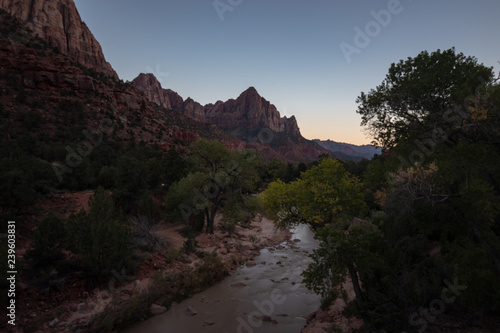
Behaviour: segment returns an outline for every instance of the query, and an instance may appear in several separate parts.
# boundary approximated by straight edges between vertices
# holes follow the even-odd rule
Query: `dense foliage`
[[[437,327],[451,324],[477,326],[493,331],[494,320],[500,313],[500,180],[500,122],[500,88],[491,70],[469,57],[451,50],[423,53],[391,66],[384,82],[374,90],[360,95],[358,112],[378,143],[387,149],[382,155],[356,166],[345,164],[363,180],[364,195],[360,194],[362,185],[334,161],[324,161],[318,166],[302,174],[298,180],[287,184],[278,181],[271,184],[262,196],[264,204],[281,225],[302,222],[325,226],[315,232],[321,246],[312,254],[313,262],[303,274],[308,286],[323,296],[323,306],[327,306],[337,297],[345,294],[341,291],[350,278],[356,296],[344,313],[363,317],[367,330],[423,332],[432,324]],[[368,212],[359,203],[364,198]]]
[[[386,148],[392,148],[404,141],[412,140],[420,136],[441,140],[452,135],[463,118],[469,118],[469,108],[472,103],[480,103],[479,96],[492,80],[493,76],[492,70],[478,63],[474,57],[467,57],[460,53],[456,53],[454,49],[443,51],[437,51],[430,54],[425,51],[413,58],[409,58],[396,64],[392,64],[384,81],[374,89],[367,93],[362,92],[356,102],[360,104],[357,111],[362,117],[362,125],[366,125],[374,138],[375,143]]]
[[[358,179],[351,177],[345,170],[339,161],[327,158],[322,160],[320,164],[304,172],[298,180],[287,183],[278,180],[270,184],[268,188],[262,195],[262,200],[269,213],[279,226],[284,228],[298,222],[304,222],[314,224],[334,223],[344,218],[349,218],[357,214],[363,214],[365,207],[362,194],[362,186]]]
[[[181,217],[197,230],[206,220],[206,233],[213,233],[215,217],[221,209],[226,219],[238,220],[241,215],[241,210],[246,210],[251,216],[248,194],[255,192],[258,179],[256,168],[257,158],[255,152],[247,151],[229,151],[221,144],[215,141],[199,140],[190,147],[191,159],[194,165],[192,172],[171,187],[165,200],[168,210],[175,215]]]

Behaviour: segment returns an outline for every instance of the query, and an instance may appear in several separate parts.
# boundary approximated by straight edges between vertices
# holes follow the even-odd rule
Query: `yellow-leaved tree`
[[[279,180],[270,184],[260,197],[269,214],[275,221],[279,228],[285,228],[300,223],[306,223],[316,227],[316,237],[321,243],[312,255],[312,262],[303,274],[306,284],[309,288],[322,295],[325,307],[335,298],[345,282],[347,275],[351,278],[356,296],[358,307],[363,308],[363,297],[360,281],[360,277],[371,272],[374,265],[379,265],[380,259],[374,250],[379,244],[382,238],[380,231],[369,223],[363,223],[359,225],[350,225],[349,221],[356,216],[364,216],[366,208],[361,182],[347,172],[339,161],[330,158],[322,159],[320,164],[304,172],[298,180],[289,183],[285,183]]]
[[[363,200],[362,185],[358,179],[349,175],[339,161],[330,158],[322,159],[320,164],[302,173],[301,177],[297,180],[289,183],[285,183],[279,180],[270,184],[267,190],[262,193],[260,197],[269,214],[276,222],[278,227],[283,228],[302,222],[318,225],[322,225],[347,220],[353,217],[363,214],[366,207]]]

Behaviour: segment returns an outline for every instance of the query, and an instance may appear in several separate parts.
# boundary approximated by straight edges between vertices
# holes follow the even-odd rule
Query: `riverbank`
[[[45,332],[73,332],[79,330],[85,331],[90,328],[107,327],[123,327],[121,322],[114,323],[113,313],[119,316],[140,316],[139,320],[143,320],[153,315],[166,311],[172,300],[189,296],[189,291],[177,294],[176,286],[182,290],[184,281],[175,281],[175,279],[185,280],[189,278],[196,279],[197,270],[205,268],[208,258],[210,262],[207,271],[222,271],[213,273],[230,273],[243,264],[249,266],[256,264],[251,260],[258,254],[260,249],[282,243],[291,237],[289,231],[276,230],[273,221],[260,216],[251,222],[247,228],[236,226],[232,236],[217,227],[213,235],[204,234],[198,235],[193,243],[197,245],[192,253],[187,254],[182,250],[187,239],[179,233],[186,226],[182,223],[174,224],[164,223],[157,225],[153,231],[155,236],[164,241],[164,245],[149,253],[141,253],[142,257],[134,276],[128,276],[123,272],[114,272],[107,284],[89,293],[84,291],[80,282],[76,282],[56,295],[52,294],[48,297],[44,297],[43,293],[32,291],[37,301],[33,306],[27,305],[24,318],[28,327],[22,331]],[[54,295],[58,301],[48,308],[45,298],[53,300]],[[159,286],[154,284],[164,284],[161,291],[164,297],[158,297]],[[152,307],[149,301],[156,302]],[[167,286],[169,290],[164,290]]]
[[[170,332],[201,332],[205,333],[236,332],[258,332],[262,333],[291,332],[299,333],[306,324],[306,316],[320,307],[320,297],[306,287],[302,281],[302,273],[310,262],[309,254],[317,247],[317,242],[314,238],[314,234],[308,226],[302,224],[292,229],[291,239],[274,246],[267,247],[261,250],[259,255],[245,265],[241,266],[225,279],[187,299],[172,305],[167,312],[138,323],[123,333],[163,333],[167,327]]]
[[[310,314],[307,319],[307,326],[300,333],[334,332],[332,329],[336,329],[340,332],[355,332],[360,330],[363,325],[363,320],[355,317],[349,318],[345,317],[342,313],[347,304],[345,300],[341,297],[339,297],[325,310],[320,309]],[[354,289],[350,277],[347,277],[343,287],[347,294],[347,302],[352,301],[355,297]]]

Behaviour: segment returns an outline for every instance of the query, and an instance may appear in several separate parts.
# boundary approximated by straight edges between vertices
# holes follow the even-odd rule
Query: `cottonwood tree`
[[[351,279],[357,304],[360,309],[364,309],[364,298],[360,280],[365,281],[384,263],[381,254],[377,252],[381,247],[383,235],[376,227],[368,223],[351,226],[348,231],[329,227],[320,229],[315,236],[320,242],[319,247],[312,252],[312,262],[302,274],[307,287],[322,296],[323,301],[332,301],[339,296],[338,292],[342,290],[347,276]],[[331,305],[327,303],[325,307]]]
[[[469,110],[470,102],[482,90],[493,82],[493,70],[478,63],[475,57],[467,57],[453,48],[448,50],[432,52],[423,51],[416,57],[394,63],[390,67],[385,79],[380,85],[366,93],[362,92],[356,101],[359,105],[357,111],[362,117],[362,125],[367,127],[374,139],[374,143],[385,148],[393,148],[399,141],[424,137],[442,141],[444,135],[448,136],[466,119],[470,116]]]
[[[231,204],[231,210],[234,215],[234,206],[244,209],[248,208],[245,204],[247,195],[256,189],[255,184],[258,179],[255,166],[257,161],[256,152],[246,151],[228,151],[221,143],[214,141],[198,140],[189,147],[190,159],[196,167],[190,174],[171,186],[165,200],[168,210],[181,214],[184,220],[196,224],[202,216],[206,225],[206,233],[213,233],[215,217],[220,212],[224,213],[224,207],[229,200]]]
[[[364,212],[365,206],[363,199],[361,182],[347,173],[339,161],[329,158],[324,158],[319,165],[304,172],[298,180],[288,183],[284,183],[279,180],[270,184],[261,196],[261,200],[279,227],[286,228],[294,224],[303,222],[311,224],[322,225],[329,223],[336,223],[343,219],[349,219]]]
[[[329,158],[324,158],[320,164],[304,172],[298,180],[287,184],[280,181],[273,182],[267,190],[262,193],[261,199],[266,208],[279,227],[284,228],[299,223],[306,223],[316,226],[325,226],[315,234],[321,245],[313,254],[313,261],[304,274],[306,282],[310,288],[327,298],[345,282],[345,277],[349,275],[355,288],[357,302],[361,308],[363,301],[358,272],[367,269],[367,262],[375,264],[375,260],[370,260],[370,247],[362,245],[371,242],[377,231],[371,228],[360,228],[356,227],[350,231],[345,230],[345,223],[357,215],[363,215],[366,207],[363,199],[361,182],[347,173],[339,161]]]
[[[389,72],[381,85],[358,98],[358,112],[362,117],[362,123],[372,132],[375,142],[391,150],[382,163],[376,160],[368,170],[373,171],[377,166],[376,174],[386,173],[386,181],[380,184],[372,183],[376,188],[385,217],[379,224],[387,247],[382,253],[386,263],[391,263],[391,270],[378,273],[385,279],[364,279],[363,284],[365,291],[365,304],[372,319],[379,321],[379,327],[386,327],[387,319],[391,317],[396,328],[403,328],[415,309],[428,307],[432,299],[439,299],[443,289],[447,287],[444,281],[456,281],[465,286],[454,304],[447,304],[446,310],[462,314],[498,315],[500,305],[500,217],[500,141],[499,122],[500,89],[490,68],[478,63],[474,57],[466,57],[452,49],[446,51],[426,52],[391,65]],[[394,161],[409,156],[418,149],[426,153],[426,158],[410,164],[402,163],[396,172]],[[409,324],[426,319],[419,311]],[[382,308],[379,304],[391,304]],[[398,319],[393,315],[399,311]]]

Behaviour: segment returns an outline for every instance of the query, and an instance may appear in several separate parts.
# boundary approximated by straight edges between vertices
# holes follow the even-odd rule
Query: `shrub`
[[[102,167],[99,173],[97,180],[99,186],[101,186],[106,189],[111,189],[116,187],[117,179],[117,168],[112,166],[106,166]]]
[[[64,254],[62,252],[62,247],[64,243],[66,235],[66,229],[63,221],[57,217],[52,211],[48,216],[38,223],[36,231],[34,235],[32,248],[27,253],[28,258],[33,259],[35,266],[45,266],[50,265],[64,258]]]
[[[189,237],[184,243],[183,246],[183,250],[186,254],[195,253],[196,253],[198,245],[198,241],[194,238]]]
[[[112,199],[109,193],[99,188],[91,200],[91,209],[88,214],[83,211],[75,215],[70,216],[68,223],[68,228],[71,236],[69,239],[69,247],[78,255],[80,267],[92,276],[106,275],[110,275],[112,270],[120,270],[123,268],[131,268],[132,263],[130,234],[124,218],[116,210]]]

